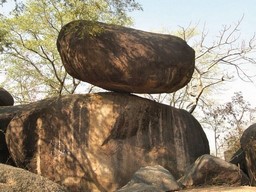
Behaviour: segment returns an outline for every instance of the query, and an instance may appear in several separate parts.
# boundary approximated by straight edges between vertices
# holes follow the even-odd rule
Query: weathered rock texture
[[[88,21],[80,21],[71,22],[62,28],[57,41],[57,47],[67,72],[72,76],[83,81],[85,81],[105,89],[119,92],[138,93],[151,93],[174,92],[186,85],[190,80],[194,70],[195,54],[193,49],[187,45],[185,41],[180,38],[170,35],[156,34],[119,26],[109,25],[97,22],[93,23]]]
[[[249,126],[244,132],[240,140],[242,150],[244,151],[245,155],[245,163],[246,169],[250,178],[250,184],[254,186],[256,186],[256,146],[256,124],[252,124],[254,125]]]
[[[243,149],[241,147],[239,150],[235,152],[229,162],[236,165],[247,175],[248,175],[248,171],[247,169],[245,157],[245,153]]]
[[[6,134],[7,143],[12,156],[19,167],[23,167],[67,186],[74,191],[113,191],[125,185],[139,168],[143,166],[159,164],[167,169],[177,178],[182,175],[187,167],[195,161],[197,157],[209,152],[208,141],[198,121],[186,111],[177,109],[145,99],[127,94],[113,93],[98,93],[100,94],[77,95],[65,96],[38,102],[27,106],[14,117],[9,124]]]
[[[160,191],[164,192],[169,191],[176,191],[180,189],[181,188],[175,179],[170,172],[161,166],[157,165],[153,166],[148,166],[140,168],[133,176],[130,182],[116,192],[125,192],[144,191]]]
[[[6,143],[5,137],[6,129],[8,125],[11,120],[15,115],[22,107],[23,106],[3,106],[1,107],[0,108],[0,163],[14,165],[9,153]]]
[[[12,96],[9,92],[2,88],[0,88],[0,106],[10,106],[14,104],[14,100]]]
[[[67,192],[66,188],[55,183],[39,175],[37,175],[25,170],[2,164],[0,164],[0,192]]]
[[[190,186],[195,186],[224,185],[235,186],[248,185],[249,183],[249,179],[246,175],[246,174],[242,172],[239,167],[238,167],[219,158],[209,155],[204,155],[200,157],[199,157],[191,167],[179,181],[180,182],[185,186],[189,187]]]

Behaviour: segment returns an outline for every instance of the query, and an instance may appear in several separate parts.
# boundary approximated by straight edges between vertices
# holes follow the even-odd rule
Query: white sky
[[[134,20],[134,28],[135,28],[147,31],[160,31],[164,29],[170,31],[174,31],[179,29],[179,26],[186,27],[191,24],[194,25],[198,24],[198,28],[202,30],[204,25],[209,32],[209,37],[212,37],[212,42],[224,25],[233,25],[239,21],[243,17],[244,17],[240,27],[241,39],[248,40],[256,33],[256,0],[250,0],[207,0],[159,0],[155,1],[145,0],[136,0],[143,6],[143,11],[137,11],[130,14]],[[256,106],[256,78],[254,78],[254,83],[245,83],[239,80],[230,83],[226,86],[227,90],[224,92],[220,92],[221,98],[223,101],[230,100],[230,99],[234,92],[242,91],[244,98],[254,106]],[[249,65],[246,70],[256,75],[256,67]],[[225,94],[224,100],[223,99],[223,94]]]

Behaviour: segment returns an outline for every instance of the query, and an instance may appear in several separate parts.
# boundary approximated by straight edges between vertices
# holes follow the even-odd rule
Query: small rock
[[[227,162],[219,158],[209,155],[204,155],[200,157],[199,157],[191,167],[185,174],[183,177],[178,180],[181,183],[186,187],[191,186],[197,186],[218,185],[225,185],[236,186],[245,185],[249,184],[249,180],[245,173],[244,173],[235,165]]]
[[[67,192],[66,188],[55,183],[39,175],[37,175],[25,170],[2,164],[0,164],[0,192]]]
[[[158,191],[164,191],[162,192],[168,191],[172,191],[179,190],[180,186],[179,185],[175,179],[168,170],[159,165],[154,165],[156,166],[148,166],[140,168],[133,176],[130,182],[126,185],[117,191],[118,192],[124,192],[145,191],[149,191],[153,190]]]

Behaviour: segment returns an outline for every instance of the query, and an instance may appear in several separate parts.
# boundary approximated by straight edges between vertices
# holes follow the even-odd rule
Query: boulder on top
[[[187,111],[178,109],[149,100],[128,94],[106,92],[104,93],[81,95],[69,95],[37,102],[22,108],[10,122],[6,132],[7,145],[12,157],[18,166],[39,174],[66,186],[72,191],[114,191],[128,183],[132,176],[139,168],[149,165],[161,165],[167,169],[177,178],[184,174],[187,167],[195,161],[197,157],[209,152],[208,140],[202,128],[196,119]]]
[[[64,26],[61,30],[58,37],[57,45],[62,61],[67,72],[74,77],[105,89],[119,92],[138,93],[170,93],[178,90],[187,84],[190,80],[194,71],[195,57],[195,52],[185,41],[178,37],[170,35],[151,33],[120,26],[110,25],[98,22],[93,22],[81,20],[74,21]]]
[[[3,88],[0,88],[0,106],[12,106],[14,104],[14,100],[11,94]]]

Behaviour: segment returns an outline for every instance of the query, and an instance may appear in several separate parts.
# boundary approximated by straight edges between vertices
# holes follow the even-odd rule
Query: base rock
[[[61,184],[68,186],[71,191],[113,191],[125,185],[140,167],[159,164],[170,171],[176,179],[182,176],[188,166],[194,162],[199,156],[209,153],[208,141],[202,128],[196,119],[185,110],[176,109],[153,101],[128,94],[112,93],[104,93],[81,95],[72,95],[40,101],[24,107],[11,119],[6,132],[6,142],[12,157],[18,166],[44,176]]]

